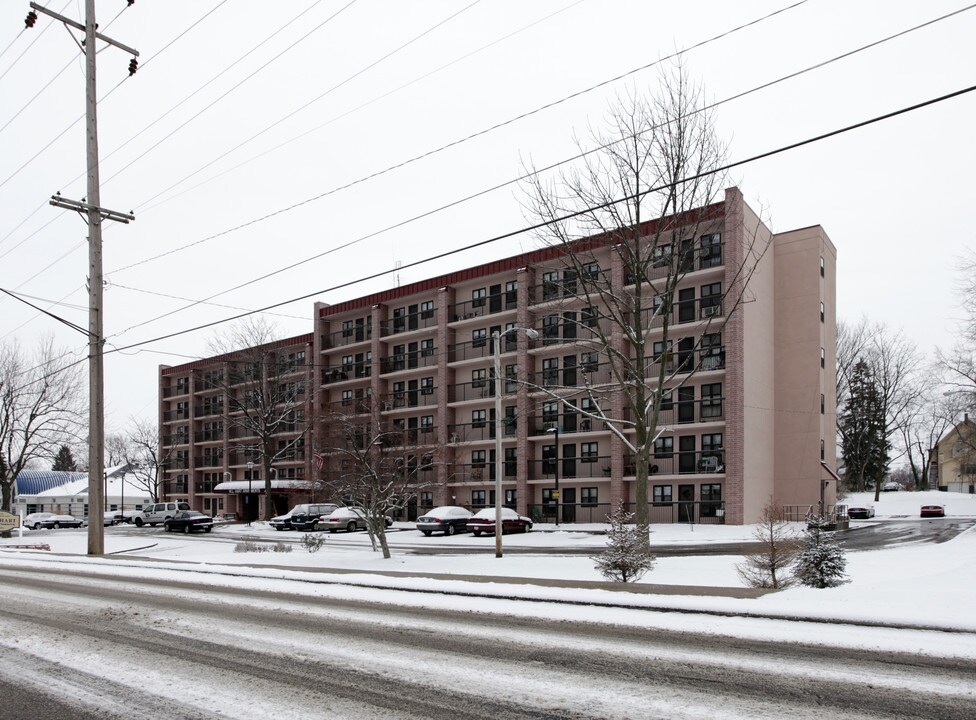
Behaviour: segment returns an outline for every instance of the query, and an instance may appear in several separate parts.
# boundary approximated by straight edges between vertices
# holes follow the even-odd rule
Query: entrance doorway
[[[576,523],[576,488],[563,488],[561,491],[561,522],[566,523]]]
[[[678,485],[678,521],[688,523],[694,522],[694,509],[695,485]]]

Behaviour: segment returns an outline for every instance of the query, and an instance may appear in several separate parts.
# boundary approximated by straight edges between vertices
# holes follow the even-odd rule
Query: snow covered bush
[[[771,497],[764,507],[760,520],[752,533],[753,538],[760,544],[759,548],[744,557],[743,561],[736,566],[739,576],[747,586],[755,588],[767,588],[780,589],[789,587],[796,582],[788,572],[788,568],[797,558],[799,551],[798,539],[792,525],[785,520],[781,510]]]
[[[647,549],[647,535],[650,529],[645,525],[630,525],[635,514],[624,511],[621,504],[609,515],[610,527],[608,534],[608,543],[606,549],[592,557],[596,567],[607,580],[619,582],[631,582],[639,580],[646,572],[653,568],[655,558]]]
[[[300,542],[303,548],[310,553],[314,553],[321,549],[325,543],[325,536],[318,533],[309,533],[303,535]]]
[[[254,537],[241,537],[240,542],[236,543],[234,547],[234,553],[255,552],[267,552],[269,548],[267,546],[259,544]]]
[[[272,548],[273,552],[280,553],[288,553],[292,552],[292,547],[279,540]]]
[[[806,587],[827,588],[838,586],[850,581],[845,574],[846,562],[843,550],[834,538],[834,533],[824,529],[822,520],[812,519],[808,526],[793,573],[795,580]]]

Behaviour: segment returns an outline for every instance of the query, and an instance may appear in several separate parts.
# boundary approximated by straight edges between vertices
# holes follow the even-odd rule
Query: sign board
[[[20,527],[20,518],[18,515],[14,515],[10,513],[0,511],[0,532],[6,532]]]

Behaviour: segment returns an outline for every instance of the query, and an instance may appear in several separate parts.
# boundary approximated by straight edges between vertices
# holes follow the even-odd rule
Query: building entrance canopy
[[[263,494],[266,486],[264,480],[238,480],[221,482],[214,486],[213,491],[218,493],[241,494]],[[297,491],[306,491],[310,490],[310,484],[304,481],[287,479],[273,479],[271,483],[271,490],[280,492]]]

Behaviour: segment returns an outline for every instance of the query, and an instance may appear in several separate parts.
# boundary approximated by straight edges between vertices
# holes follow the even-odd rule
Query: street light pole
[[[559,438],[559,429],[558,424],[554,427],[546,431],[554,434],[555,450],[555,492],[555,525],[559,527],[559,507],[560,503],[559,484],[559,463],[560,465],[558,438]]]
[[[502,502],[504,466],[502,442],[503,431],[502,402],[501,346],[501,338],[511,332],[523,330],[528,338],[533,339],[538,338],[538,332],[531,328],[511,327],[502,332],[496,331],[492,332],[493,349],[495,420],[495,558],[503,558],[502,537],[503,533],[502,510]]]
[[[248,514],[247,521],[247,526],[250,527],[251,523],[250,499],[252,491],[253,469],[254,463],[249,461],[247,464],[248,472],[248,494],[246,501]]]

